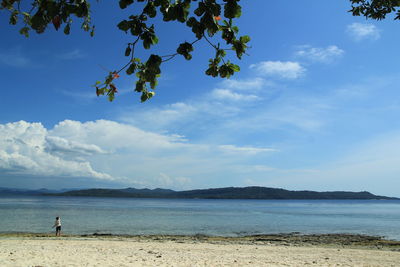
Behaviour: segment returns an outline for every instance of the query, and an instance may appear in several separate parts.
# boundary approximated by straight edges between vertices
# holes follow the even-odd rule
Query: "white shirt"
[[[61,220],[59,219],[58,218],[55,222],[54,226],[58,227],[61,226]]]

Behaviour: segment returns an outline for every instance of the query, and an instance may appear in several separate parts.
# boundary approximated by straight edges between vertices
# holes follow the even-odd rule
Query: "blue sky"
[[[145,103],[139,103],[139,95],[133,92],[134,79],[123,74],[116,82],[121,91],[112,104],[104,98],[97,98],[91,84],[107,75],[105,69],[113,70],[125,64],[124,50],[130,37],[114,26],[130,12],[120,13],[117,3],[93,3],[93,20],[97,30],[94,39],[74,25],[70,37],[51,29],[41,35],[32,34],[29,40],[18,34],[18,28],[8,25],[8,18],[3,12],[0,16],[3,37],[0,46],[1,95],[0,104],[0,186],[30,188],[139,187],[183,189],[256,185],[289,189],[370,191],[377,194],[400,196],[400,122],[399,63],[397,59],[400,38],[397,33],[400,25],[391,19],[377,22],[350,16],[350,1],[319,1],[315,0],[293,1],[242,1],[243,15],[238,22],[242,33],[252,37],[250,53],[238,62],[242,70],[228,81],[203,75],[213,51],[204,42],[196,45],[192,62],[177,58],[162,65],[162,74],[155,98]],[[160,42],[156,49],[159,54],[170,54],[179,42],[192,40],[191,32],[178,23],[168,23],[157,28]],[[145,57],[149,51],[138,50],[139,55]]]

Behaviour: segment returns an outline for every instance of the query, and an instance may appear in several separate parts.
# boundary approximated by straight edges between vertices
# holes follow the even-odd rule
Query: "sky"
[[[241,35],[251,35],[250,49],[241,61],[232,57],[233,62],[240,65],[241,71],[229,79],[212,78],[203,74],[214,51],[204,42],[197,43],[191,62],[178,57],[162,65],[162,74],[154,99],[140,104],[140,96],[133,91],[135,79],[123,74],[116,82],[119,92],[114,102],[110,102],[104,97],[97,97],[92,85],[106,76],[109,70],[116,70],[127,62],[124,53],[127,43],[133,39],[115,27],[117,23],[128,16],[133,10],[120,11],[117,3],[110,1],[93,2],[92,20],[97,29],[93,39],[74,24],[68,37],[50,27],[44,34],[23,37],[18,32],[18,27],[8,25],[8,16],[2,10],[0,17],[2,40],[0,44],[0,71],[2,96],[0,100],[0,187],[49,189],[105,187],[168,188],[179,190],[236,186],[261,186],[300,190],[333,191],[369,191],[376,194],[400,197],[400,74],[398,55],[400,23],[391,18],[378,22],[352,16],[348,11],[351,7],[348,0],[328,1],[313,0],[293,1],[286,0],[276,1],[254,0],[241,2],[243,15],[237,22]],[[170,55],[180,42],[194,40],[189,29],[178,22],[159,24],[156,29],[160,41],[153,52]],[[136,51],[144,59],[149,52],[141,48]]]

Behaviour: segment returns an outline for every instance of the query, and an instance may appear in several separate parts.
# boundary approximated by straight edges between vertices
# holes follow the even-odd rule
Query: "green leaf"
[[[158,70],[162,62],[162,58],[160,56],[153,54],[151,54],[147,62],[146,63],[146,67],[150,69],[151,70]],[[160,73],[159,71],[157,74]]]
[[[199,15],[199,17],[203,15],[206,10],[206,7],[204,3],[203,2],[199,2],[198,7],[198,8],[194,10],[194,12],[198,17]]]
[[[121,9],[125,9],[125,8],[134,2],[134,0],[120,0],[119,3],[119,5]]]
[[[213,77],[217,77],[219,72],[219,69],[217,64],[211,63],[205,73],[207,73],[205,74]],[[212,63],[212,60],[211,61]]]
[[[130,29],[130,25],[128,21],[126,20],[124,20],[120,22],[117,26],[120,30],[122,30],[126,32]]]
[[[151,45],[154,45],[158,43],[158,39],[154,32],[153,28],[149,28],[151,29],[141,35],[140,37],[143,42],[143,46],[145,49],[149,49]]]
[[[186,2],[181,2],[183,3],[178,3],[175,8],[176,8],[177,18],[178,21],[183,23],[184,22],[186,21],[189,14],[189,12],[190,4],[189,4]]]
[[[127,74],[129,75],[133,74],[136,70],[137,66],[135,63],[132,63],[128,68],[126,71]]]
[[[64,34],[69,35],[70,33],[70,25],[68,22],[64,28]]]
[[[216,57],[225,57],[226,55],[226,51],[222,49],[218,49],[216,53]]]
[[[216,23],[212,14],[208,12],[200,19],[200,23],[202,23],[205,27],[209,36],[213,36],[219,29],[219,27]]]
[[[157,79],[152,79],[154,80],[150,81],[150,86],[152,89],[156,89],[155,88],[158,84],[158,83]]]
[[[9,23],[12,25],[16,25],[18,20],[18,16],[19,12],[15,10],[15,12],[14,10],[10,16]]]
[[[25,27],[21,28],[19,32],[21,33],[19,34],[21,34],[28,38],[29,36],[29,28],[28,27]]]
[[[236,52],[237,57],[238,57],[240,60],[245,51],[247,47],[245,43],[244,43],[239,40],[237,40],[233,42],[233,48]]]
[[[144,14],[145,13],[151,18],[155,17],[157,13],[156,9],[153,2],[149,1],[148,3],[143,10]]]
[[[193,47],[191,43],[185,42],[186,43],[181,43],[177,49],[177,53],[183,55],[186,60],[190,60],[192,57],[193,56],[189,53],[193,51]]]
[[[231,64],[230,67],[234,72],[239,72],[240,71],[240,67],[239,66],[235,64]]]
[[[143,91],[141,97],[141,102],[144,102],[148,100],[154,96],[155,94],[155,92],[153,92]]]
[[[136,84],[135,91],[137,92],[141,92],[145,90],[145,83],[142,81],[140,80],[136,82]]]
[[[204,33],[205,29],[205,28],[204,24],[197,21],[196,18],[192,17],[190,17],[186,24],[187,26],[192,28],[192,32],[196,35],[196,38],[201,39]]]
[[[250,41],[250,37],[247,35],[243,36],[240,37],[240,41],[243,43],[248,43]]]
[[[227,18],[231,19],[233,18],[237,18],[241,16],[241,6],[236,3],[240,0],[225,0],[223,1],[227,2],[224,6],[224,16]]]
[[[128,45],[125,51],[125,56],[129,56],[130,55],[132,50],[130,46],[131,45]]]

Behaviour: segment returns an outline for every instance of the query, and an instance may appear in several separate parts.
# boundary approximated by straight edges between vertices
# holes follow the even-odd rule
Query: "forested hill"
[[[137,189],[133,188],[119,189],[96,189],[76,190],[53,194],[47,194],[45,195],[62,196],[80,196],[103,197],[121,197],[144,198],[176,198],[199,199],[399,199],[385,196],[378,196],[365,191],[361,192],[352,192],[338,191],[326,192],[304,191],[290,191],[290,190],[253,186],[255,187],[234,187],[207,189],[192,190],[186,191],[175,191],[167,189]]]

